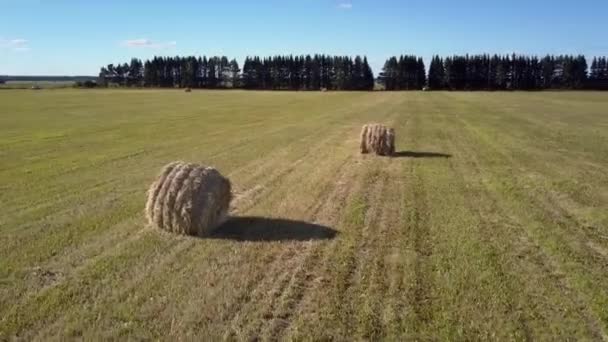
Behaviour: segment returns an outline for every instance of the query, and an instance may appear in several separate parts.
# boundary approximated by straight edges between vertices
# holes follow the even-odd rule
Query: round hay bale
[[[200,236],[207,236],[226,220],[231,198],[231,185],[229,180],[223,176],[214,168],[196,164],[181,162],[177,161],[169,164],[164,167],[157,179],[150,187],[148,191],[148,197],[145,211],[149,223],[169,232],[181,234]]]
[[[363,126],[360,136],[360,149],[362,154],[364,154],[372,152],[378,155],[392,155],[395,151],[395,130],[380,124],[367,124]]]
[[[191,92],[191,88],[187,87],[189,88],[185,88],[185,92]]]

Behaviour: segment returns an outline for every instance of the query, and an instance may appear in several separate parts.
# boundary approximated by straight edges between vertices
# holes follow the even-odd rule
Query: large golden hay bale
[[[387,128],[386,126],[379,124],[365,124],[362,129],[360,139],[360,145],[361,153],[368,153],[372,152],[378,155],[392,155],[395,151],[395,133],[393,128]]]
[[[222,224],[226,219],[231,197],[231,186],[230,181],[221,175],[216,169],[196,164],[180,162],[173,162],[163,168],[158,178],[149,188],[146,209],[146,215],[149,223],[165,230],[181,234],[207,236],[218,226]]]

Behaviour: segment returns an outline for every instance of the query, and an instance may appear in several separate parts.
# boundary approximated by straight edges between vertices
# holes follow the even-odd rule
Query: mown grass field
[[[0,339],[47,340],[51,338],[216,339],[457,340],[608,340],[608,93],[579,92],[505,93],[315,93],[212,91],[98,90],[12,91],[0,91]],[[216,165],[235,185],[234,215],[242,218],[228,223],[211,239],[172,236],[147,226],[143,216],[146,190],[162,166],[176,159]],[[371,121],[387,123],[396,127],[397,156],[391,159],[358,154],[358,136],[361,125]]]

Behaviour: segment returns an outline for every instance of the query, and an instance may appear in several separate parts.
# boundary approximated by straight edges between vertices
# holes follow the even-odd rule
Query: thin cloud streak
[[[30,49],[28,45],[28,40],[24,39],[8,39],[0,38],[0,47],[1,49],[5,49],[13,51],[29,51]]]
[[[145,38],[141,38],[139,39],[125,40],[120,44],[123,46],[133,48],[141,48],[162,49],[174,47],[178,44],[174,41],[166,42],[158,42]]]

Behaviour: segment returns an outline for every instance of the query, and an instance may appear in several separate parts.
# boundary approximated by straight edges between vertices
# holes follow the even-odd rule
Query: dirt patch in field
[[[51,286],[59,281],[64,277],[63,273],[58,271],[44,268],[40,267],[33,267],[29,272],[28,277],[31,283],[36,284],[36,288],[42,288],[46,287]]]

